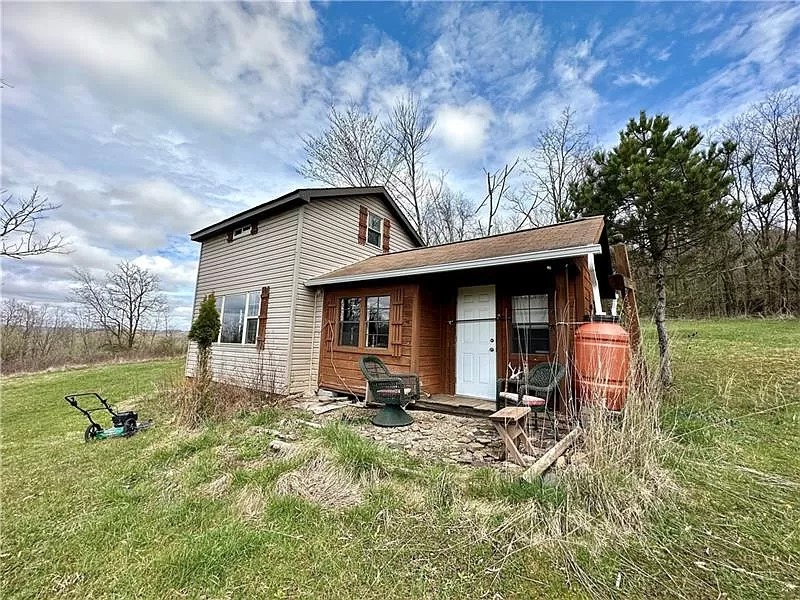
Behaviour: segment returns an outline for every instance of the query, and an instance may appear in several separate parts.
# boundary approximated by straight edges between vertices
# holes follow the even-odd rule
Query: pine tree
[[[655,319],[659,341],[661,382],[671,386],[672,376],[667,332],[665,327],[666,313],[666,279],[669,262],[682,253],[711,244],[717,235],[729,229],[736,220],[738,210],[730,195],[731,178],[729,174],[729,164],[735,145],[728,141],[720,145],[713,143],[701,149],[703,137],[696,127],[671,129],[668,116],[658,115],[651,119],[642,111],[638,120],[631,119],[613,150],[596,154],[587,170],[587,178],[570,190],[578,214],[605,214],[611,233],[620,233],[627,243],[649,260],[654,278],[656,293]]]
[[[201,304],[198,314],[191,327],[188,338],[197,343],[197,359],[196,382],[201,408],[207,403],[211,377],[210,366],[210,361],[212,344],[217,340],[221,326],[219,313],[216,306],[215,298],[213,292],[206,296]]]

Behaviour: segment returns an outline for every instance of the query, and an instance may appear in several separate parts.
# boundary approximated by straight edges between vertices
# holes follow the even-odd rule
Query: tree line
[[[449,187],[446,172],[431,172],[426,163],[434,122],[415,97],[400,98],[386,118],[352,105],[343,110],[332,107],[323,133],[304,138],[306,161],[298,167],[299,174],[333,185],[385,185],[429,245],[563,221],[580,216],[604,214],[612,237],[628,243],[643,305],[652,311],[658,335],[661,381],[668,386],[672,380],[666,324],[667,313],[678,316],[730,316],[760,314],[798,314],[800,305],[800,99],[788,91],[771,94],[713,132],[702,133],[697,127],[674,125],[667,115],[648,116],[644,111],[627,123],[614,148],[601,149],[588,127],[581,126],[568,106],[553,123],[541,130],[529,152],[506,165],[482,169],[486,185],[480,197],[469,198]]]
[[[609,184],[604,191],[606,203],[588,204],[585,185],[614,150],[600,148],[596,138],[569,107],[537,134],[528,152],[508,164],[483,167],[483,190],[471,197],[450,187],[446,171],[432,169],[429,163],[430,138],[437,124],[415,96],[401,97],[387,115],[370,112],[354,104],[329,109],[326,127],[319,134],[304,137],[305,161],[296,168],[302,176],[334,186],[386,185],[427,244],[437,244],[554,223],[592,212],[606,214],[612,231],[623,236],[628,243],[644,306],[655,314],[659,294],[671,296],[670,314],[677,316],[727,316],[800,313],[800,157],[800,97],[784,91],[769,95],[715,130],[704,132],[695,127],[674,126],[667,115],[641,117],[662,131],[651,131],[635,116],[620,133],[620,150],[625,138],[642,140],[642,152],[647,152],[644,137],[652,136],[671,143],[681,137],[682,158],[674,147],[672,157],[664,156],[657,173],[655,162],[645,159],[633,167],[663,183],[662,191],[675,184],[686,193],[674,199],[664,218],[670,222],[665,231],[639,231],[635,220],[622,227],[630,206],[620,206],[613,211],[608,203]],[[720,165],[713,175],[719,185],[712,195],[723,201],[721,220],[709,229],[694,222],[699,210],[681,161],[690,157]],[[664,251],[652,252],[659,236],[671,238],[661,243]]]
[[[186,346],[186,335],[170,327],[169,309],[156,275],[133,263],[123,261],[99,278],[85,269],[75,268],[72,273],[73,285],[65,305],[51,306],[5,298],[0,305],[0,332],[3,342],[0,352],[3,373],[36,370],[69,364],[92,363],[119,357],[136,358],[174,356],[184,353]]]

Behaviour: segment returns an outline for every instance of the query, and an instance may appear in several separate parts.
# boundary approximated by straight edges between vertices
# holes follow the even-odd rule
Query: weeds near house
[[[171,407],[178,422],[186,427],[195,428],[207,422],[220,422],[240,414],[258,413],[267,409],[285,406],[287,397],[275,391],[274,380],[258,374],[258,381],[272,384],[262,388],[252,385],[242,386],[224,382],[207,381],[200,385],[195,378],[173,378],[161,384],[160,393],[163,401]]]

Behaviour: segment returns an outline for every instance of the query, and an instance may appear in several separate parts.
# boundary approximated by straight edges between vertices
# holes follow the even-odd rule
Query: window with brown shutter
[[[358,241],[359,245],[365,245],[367,237],[367,229],[368,211],[366,207],[362,206],[361,205],[359,215],[359,220]]]
[[[384,253],[388,253],[390,250],[390,233],[391,223],[389,219],[384,219],[383,224],[383,234],[382,249]]]

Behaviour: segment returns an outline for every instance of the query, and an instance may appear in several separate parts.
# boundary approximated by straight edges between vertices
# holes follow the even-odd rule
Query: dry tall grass
[[[655,369],[649,373],[640,365],[634,365],[630,380],[639,383],[631,387],[624,410],[620,413],[612,413],[599,403],[584,404],[581,413],[584,428],[581,445],[574,449],[570,464],[540,484],[555,487],[561,500],[556,502],[534,499],[507,512],[507,519],[489,535],[505,540],[507,552],[514,553],[528,547],[547,546],[556,560],[588,590],[597,583],[581,569],[580,555],[644,534],[654,515],[668,504],[680,491],[665,464],[675,452],[670,436],[660,428],[659,415],[663,392]]]
[[[256,412],[265,408],[285,405],[286,396],[278,392],[272,386],[260,387],[253,385],[236,385],[224,382],[200,382],[195,378],[181,377],[165,382],[160,389],[160,395],[171,408],[178,423],[191,428],[198,427],[207,422],[218,422],[229,419],[239,414]],[[261,378],[259,383],[270,380]]]

